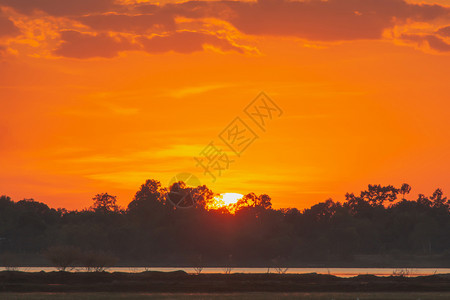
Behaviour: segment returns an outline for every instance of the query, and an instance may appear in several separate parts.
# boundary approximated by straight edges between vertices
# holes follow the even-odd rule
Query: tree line
[[[119,207],[115,196],[105,193],[94,195],[91,208],[80,210],[55,209],[31,199],[26,199],[15,202],[6,196],[0,196],[0,253],[51,257],[52,254],[58,256],[62,249],[74,251],[88,263],[89,258],[102,256],[123,264],[166,266],[190,266],[201,257],[201,264],[212,265],[266,266],[270,263],[281,265],[303,265],[315,262],[351,262],[361,256],[394,257],[400,258],[416,256],[437,258],[441,262],[450,262],[450,202],[439,188],[430,196],[421,194],[415,199],[409,199],[411,188],[407,183],[397,188],[393,186],[371,185],[359,194],[347,193],[343,202],[336,202],[330,199],[303,210],[295,208],[273,209],[269,195],[247,194],[235,204],[218,208],[213,205],[215,195],[207,186],[189,187],[182,181],[164,188],[158,180],[147,180],[140,188],[126,208]]]

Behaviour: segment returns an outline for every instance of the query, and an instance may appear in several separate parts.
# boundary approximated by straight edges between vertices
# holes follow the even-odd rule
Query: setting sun
[[[214,201],[210,204],[208,208],[211,209],[217,209],[222,207],[226,207],[230,205],[234,204],[243,197],[243,195],[238,193],[221,193],[223,194],[219,194],[214,197]]]
[[[224,205],[228,206],[228,205],[237,203],[237,201],[241,199],[243,196],[242,194],[236,193],[223,193],[218,196],[224,203]]]

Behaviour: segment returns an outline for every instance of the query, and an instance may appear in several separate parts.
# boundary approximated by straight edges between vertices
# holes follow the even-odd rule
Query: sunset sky
[[[120,204],[125,207],[146,179],[158,179],[165,186],[179,173],[190,172],[215,192],[270,194],[274,207],[306,207],[329,198],[342,202],[346,192],[357,192],[371,183],[400,185],[406,181],[413,187],[412,194],[430,194],[437,186],[450,194],[450,1],[355,0],[301,1],[262,0],[258,1],[192,1],[38,0],[0,0],[0,192],[15,199],[32,198],[54,207],[80,209],[89,206],[94,195],[103,191],[117,196]],[[234,162],[214,181],[194,160],[212,140],[226,150],[219,136],[236,117],[240,117],[259,136],[239,157],[227,151]],[[283,112],[267,122],[264,132],[243,111],[263,90]]]

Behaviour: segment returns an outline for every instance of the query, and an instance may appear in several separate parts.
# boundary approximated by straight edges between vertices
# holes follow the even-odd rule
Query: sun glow
[[[243,195],[238,193],[222,193],[224,194],[220,194],[219,196],[225,204],[226,205],[234,204],[243,197]]]
[[[209,209],[217,209],[223,207],[227,207],[236,203],[243,197],[243,195],[238,193],[223,193],[214,197],[214,201],[210,206],[209,204]]]

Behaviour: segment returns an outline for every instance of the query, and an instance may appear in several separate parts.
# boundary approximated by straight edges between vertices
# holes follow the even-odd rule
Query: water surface
[[[288,274],[303,274],[308,273],[329,274],[342,277],[353,277],[353,276],[369,274],[380,276],[389,276],[394,274],[394,272],[404,272],[408,276],[423,276],[437,274],[450,274],[450,268],[379,268],[290,268],[285,272]],[[129,273],[133,272],[156,271],[170,272],[173,271],[182,270],[188,273],[195,273],[194,268],[178,267],[151,267],[147,268],[141,267],[114,267],[107,270],[109,272],[124,272]],[[273,268],[233,268],[230,273],[277,273],[277,271]],[[32,272],[38,272],[43,271],[47,272],[56,271],[56,268],[50,267],[20,267],[17,271]],[[225,268],[211,267],[204,267],[201,273],[225,273]],[[84,268],[76,268],[71,271],[84,271]],[[0,268],[0,270],[5,270],[4,268]]]

